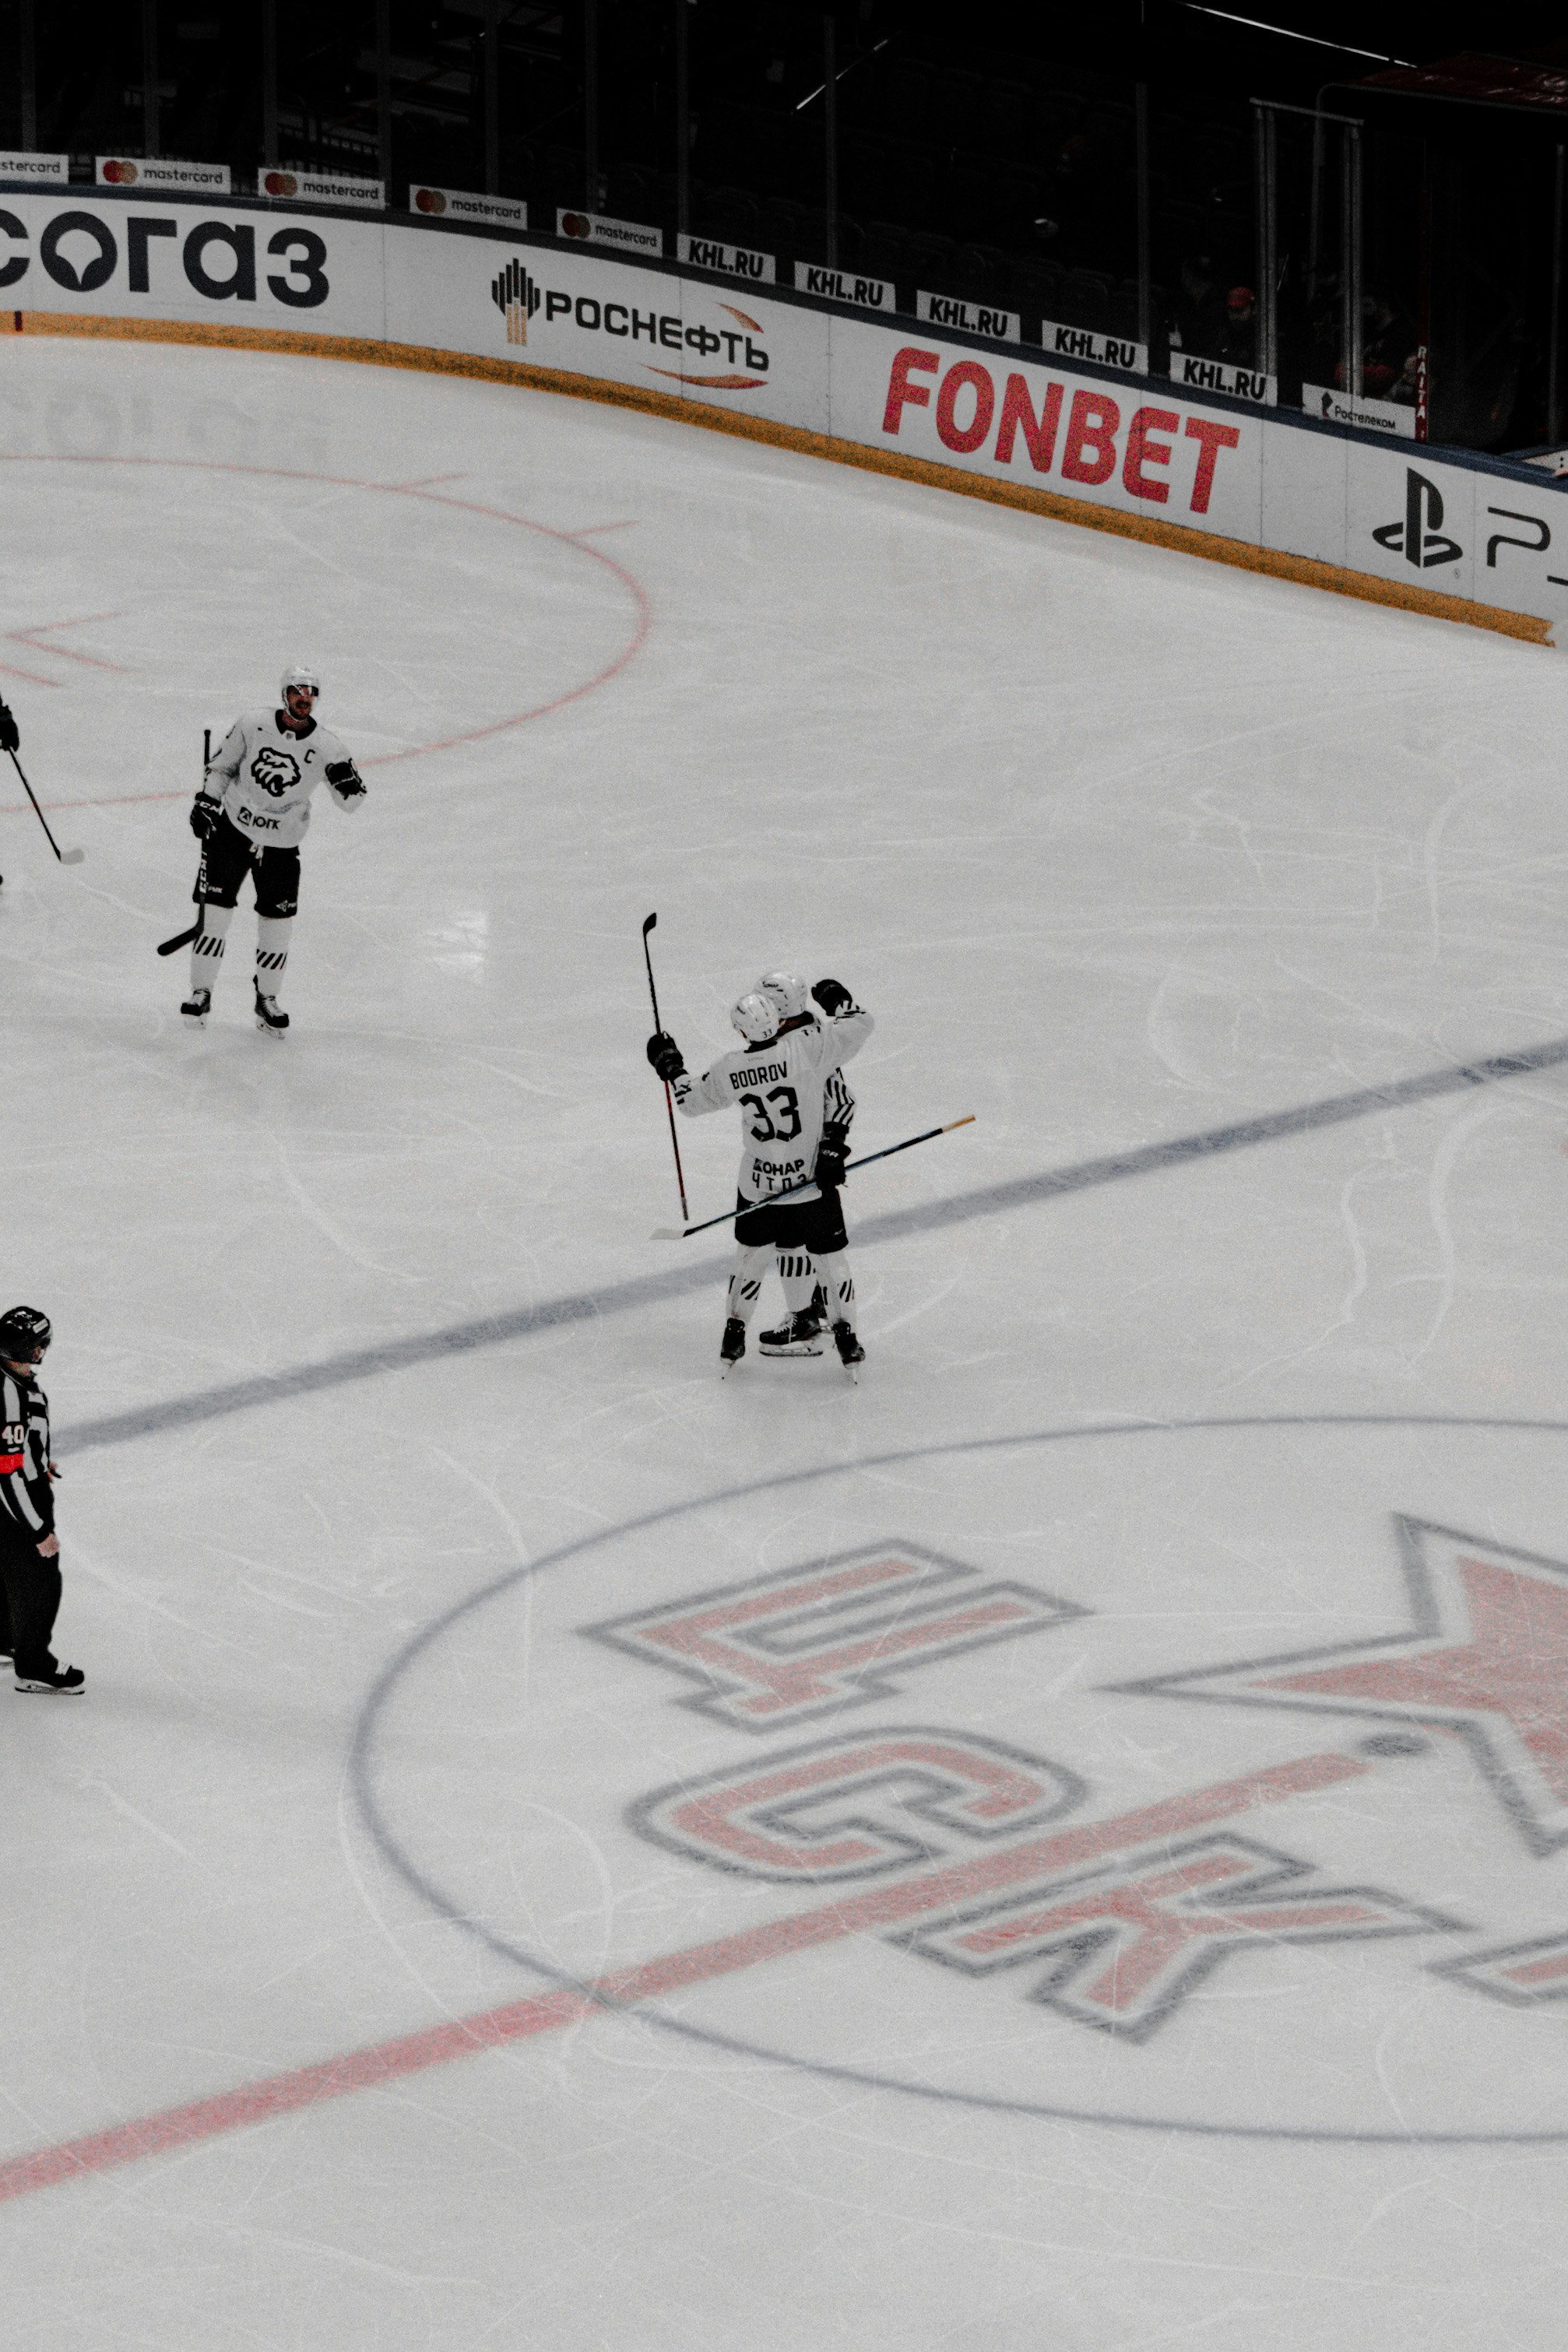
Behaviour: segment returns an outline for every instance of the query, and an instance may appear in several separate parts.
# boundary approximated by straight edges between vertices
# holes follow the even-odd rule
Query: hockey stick
[[[190,944],[201,935],[204,929],[205,908],[205,894],[206,856],[206,843],[204,837],[196,880],[193,892],[193,898],[198,905],[198,917],[195,925],[158,945],[156,951],[160,957],[165,957]],[[207,769],[210,764],[210,730],[204,730],[204,786]]]
[[[790,1201],[799,1203],[821,1198],[821,1191],[812,1180],[756,1202],[742,1203],[721,1214],[681,1229],[656,1228],[650,1238],[663,1240],[684,1238],[760,1208],[770,1207]],[[899,1143],[847,1162],[846,1171],[870,1164],[967,1124],[974,1123],[974,1114],[910,1137]]]
[[[85,852],[80,846],[62,851],[54,835],[35,796],[15,751],[10,751],[8,754],[58,862],[66,866],[76,866],[85,861]]]
[[[665,1080],[664,1087],[672,1147],[674,1154],[683,1218],[689,1217],[689,1213],[684,1185],[684,1180],[673,1113],[673,1102],[669,1084]],[[642,932],[656,1033],[661,1030],[647,936],[658,922],[657,913],[650,913],[644,922]]]

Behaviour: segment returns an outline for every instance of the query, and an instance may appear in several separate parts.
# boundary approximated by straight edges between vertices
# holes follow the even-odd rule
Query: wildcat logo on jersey
[[[300,769],[293,756],[268,746],[259,751],[252,763],[250,772],[256,784],[273,797],[279,797],[291,786],[300,781]]]

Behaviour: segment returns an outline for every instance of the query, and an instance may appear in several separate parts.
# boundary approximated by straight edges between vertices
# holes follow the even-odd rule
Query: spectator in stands
[[[1171,346],[1205,357],[1215,358],[1226,324],[1226,310],[1212,257],[1203,254],[1185,257],[1180,267],[1180,289],[1169,328]]]
[[[1256,367],[1258,359],[1258,320],[1256,299],[1251,289],[1244,285],[1231,289],[1226,298],[1226,317],[1216,351],[1211,355],[1229,363],[1251,370]]]
[[[1394,385],[1399,379],[1414,333],[1412,321],[1379,294],[1372,293],[1362,297],[1363,393],[1379,400],[1392,397]],[[1335,383],[1342,389],[1347,382],[1342,356],[1335,368]]]
[[[1420,356],[1418,352],[1412,352],[1407,355],[1400,374],[1386,394],[1387,399],[1394,404],[1413,406],[1416,404],[1419,394],[1419,374]]]

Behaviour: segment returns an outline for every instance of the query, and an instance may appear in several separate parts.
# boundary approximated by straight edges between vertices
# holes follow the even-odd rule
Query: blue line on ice
[[[601,1317],[680,1297],[715,1285],[727,1261],[707,1256],[623,1282],[336,1354],[322,1360],[210,1388],[87,1422],[60,1432],[60,1446],[80,1451],[201,1424],[222,1417]],[[853,1239],[856,1249],[1034,1204],[1059,1196],[1289,1136],[1306,1133],[1568,1062],[1568,1037],[1328,1098],[858,1221]]]

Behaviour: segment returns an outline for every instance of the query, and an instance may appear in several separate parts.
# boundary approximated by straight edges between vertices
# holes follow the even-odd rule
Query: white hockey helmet
[[[777,1007],[782,1020],[797,1017],[807,1010],[807,993],[805,983],[797,976],[782,969],[764,973],[756,985],[758,992],[771,999]]]
[[[733,1025],[750,1044],[763,1044],[770,1041],[778,1034],[781,1017],[776,1003],[768,996],[757,992],[751,992],[742,995],[731,1007],[731,1017]]]
[[[309,665],[294,663],[285,668],[280,682],[280,691],[285,700],[291,688],[308,689],[319,698],[321,692],[320,675]]]

